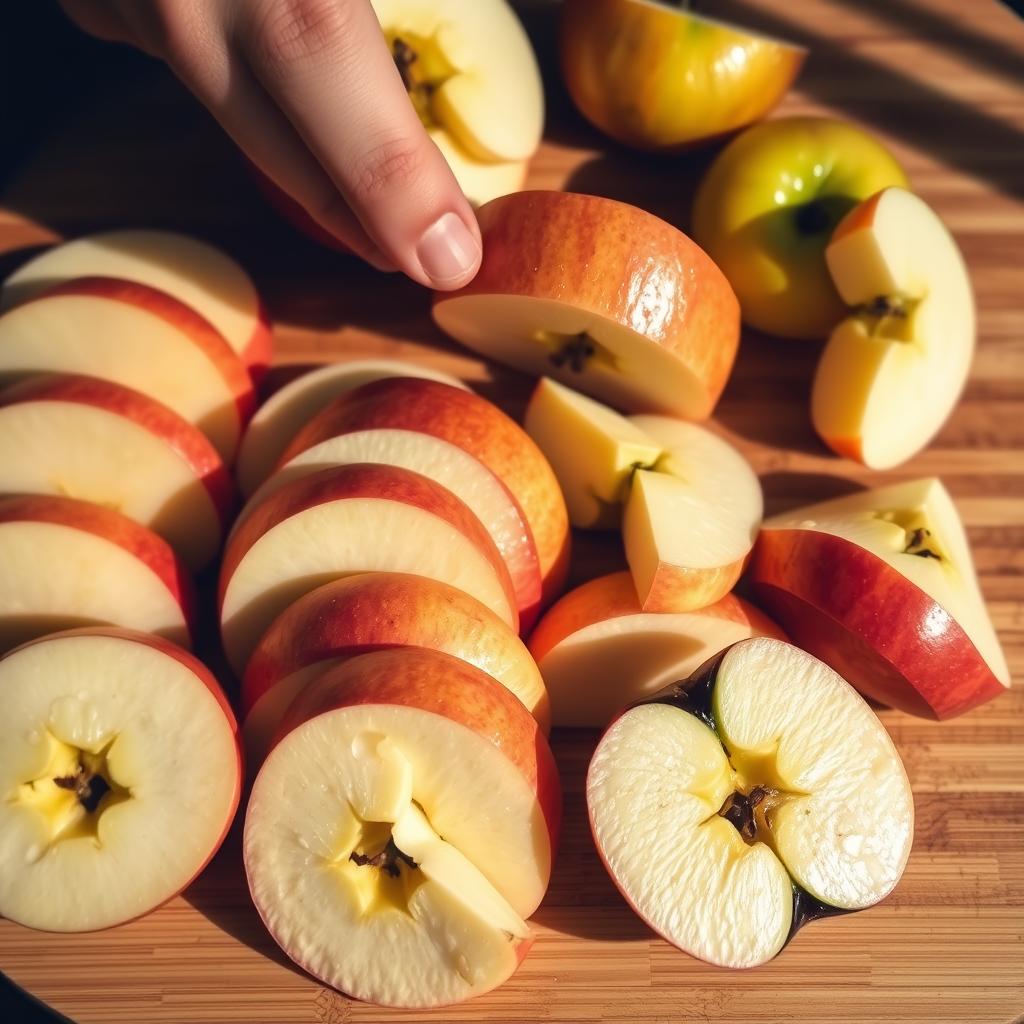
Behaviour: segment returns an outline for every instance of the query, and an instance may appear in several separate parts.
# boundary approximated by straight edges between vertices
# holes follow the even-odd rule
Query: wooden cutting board
[[[581,780],[596,737],[586,732],[554,736],[566,793],[565,837],[548,897],[533,919],[539,938],[519,973],[499,991],[462,1007],[404,1015],[350,1001],[292,968],[262,928],[243,884],[236,831],[202,877],[181,897],[142,920],[101,934],[50,936],[0,921],[0,969],[39,998],[77,1021],[202,1022],[487,1021],[922,1022],[1007,1024],[1024,1013],[1024,688],[958,720],[939,724],[884,710],[881,715],[903,755],[917,799],[916,840],[907,873],[895,893],[877,909],[808,926],[774,962],[751,972],[731,972],[706,966],[655,938],[619,898],[598,862],[586,827]],[[745,335],[737,368],[714,419],[761,472],[770,511],[841,493],[855,486],[939,473],[953,492],[967,524],[985,595],[1019,683],[1024,669],[1024,51],[1024,23],[990,0],[839,0],[780,3],[751,0],[721,5],[723,13],[809,44],[813,57],[783,112],[830,112],[858,121],[881,136],[902,159],[917,190],[940,211],[964,248],[977,292],[981,341],[964,399],[932,447],[898,471],[877,475],[827,454],[808,427],[807,398],[816,347]],[[82,108],[27,155],[0,200],[0,271],[15,266],[22,248],[60,235],[129,224],[171,226],[222,244],[252,270],[276,320],[278,384],[298,367],[367,354],[400,356],[455,372],[513,413],[521,412],[529,382],[454,347],[430,324],[427,295],[399,278],[378,275],[299,239],[263,208],[214,125],[164,72],[151,68]],[[666,159],[639,156],[605,145],[569,108],[551,72],[549,136],[533,163],[530,186],[595,192],[635,202],[685,227],[693,188],[707,156]],[[614,540],[580,536],[575,550],[574,583],[623,564]]]

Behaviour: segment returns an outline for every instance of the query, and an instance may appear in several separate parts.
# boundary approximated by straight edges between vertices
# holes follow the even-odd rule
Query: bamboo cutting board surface
[[[183,895],[141,921],[91,936],[48,936],[0,921],[0,969],[40,999],[79,1022],[220,1021],[320,1024],[387,1020],[806,1022],[1009,1023],[1024,1015],[1024,688],[962,718],[941,724],[880,712],[904,758],[917,801],[915,852],[901,885],[885,903],[864,913],[813,923],[774,962],[750,972],[730,972],[701,964],[653,936],[623,903],[598,862],[586,825],[581,782],[596,736],[585,732],[554,736],[566,794],[565,834],[549,895],[533,919],[538,941],[517,975],[499,991],[469,1004],[430,1013],[397,1013],[350,1001],[293,968],[260,926],[242,877],[237,828],[207,871]],[[937,208],[959,240],[969,264],[979,304],[980,345],[963,402],[931,448],[897,471],[877,475],[827,454],[809,429],[807,399],[816,347],[748,335],[714,421],[749,457],[762,476],[769,511],[843,493],[857,485],[941,474],[964,514],[987,601],[1019,684],[1024,670],[1024,82],[1024,23],[989,0],[814,0],[784,4],[746,0],[721,5],[724,14],[810,45],[812,58],[783,112],[829,112],[858,121],[882,137],[903,161],[917,190]],[[402,280],[377,274],[300,240],[263,208],[214,125],[161,69],[150,70],[59,124],[25,158],[0,199],[0,269],[6,274],[29,245],[105,227],[140,224],[188,230],[225,246],[254,273],[276,323],[278,384],[302,366],[367,354],[397,355],[454,372],[516,415],[530,390],[527,379],[484,363],[445,340],[430,324],[427,294]],[[549,82],[549,137],[533,162],[529,186],[594,192],[638,203],[685,228],[695,181],[707,156],[656,160],[609,147],[568,109],[542,42]],[[613,539],[577,537],[573,582],[623,565]]]

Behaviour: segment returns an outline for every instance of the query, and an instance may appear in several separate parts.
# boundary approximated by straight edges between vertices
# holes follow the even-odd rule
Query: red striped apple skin
[[[996,697],[1005,690],[965,632],[938,603],[881,558],[848,540],[819,531],[780,529],[762,531],[753,551],[748,576],[754,595],[779,622],[796,644],[826,663],[869,698],[919,716],[944,719],[959,715]]]

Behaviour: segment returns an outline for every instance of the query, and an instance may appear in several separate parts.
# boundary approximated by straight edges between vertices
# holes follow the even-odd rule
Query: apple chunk
[[[825,254],[833,281],[852,314],[835,328],[819,362],[812,393],[812,418],[819,435],[837,452],[880,470],[900,464],[921,450],[939,430],[953,408],[967,379],[975,342],[975,310],[969,275],[955,241],[934,211],[917,195],[893,186],[876,194],[852,210],[837,227]]]
[[[560,815],[560,790],[555,762],[537,725],[518,700],[485,673],[442,652],[401,647],[355,657],[322,675],[297,698],[254,783],[246,814],[243,849],[252,898],[272,935],[290,957],[320,980],[358,998],[387,1005],[425,1008],[459,1001],[492,989],[513,973],[531,941],[525,921],[540,903],[550,878]]]
[[[939,480],[930,478],[864,491],[766,519],[751,561],[749,577],[754,592],[798,644],[830,664],[863,693],[882,703],[916,714],[943,719],[960,714],[1002,693],[1010,684],[1009,670],[981,593],[963,526],[950,496]]]
[[[149,912],[184,888],[212,857],[227,832],[239,800],[241,763],[235,722],[224,694],[207,668],[184,651],[157,637],[122,630],[84,629],[49,636],[20,647],[0,660],[0,781],[6,796],[0,804],[0,855],[6,868],[0,876],[0,915],[25,925],[50,931],[77,932],[110,927]]]
[[[776,955],[796,929],[814,917],[866,908],[884,898],[899,882],[913,839],[913,800],[905,771],[891,739],[871,709],[839,675],[804,652],[776,639],[759,638],[741,641],[707,663],[695,675],[621,714],[602,737],[587,772],[586,797],[595,842],[607,869],[625,898],[652,928],[676,946],[709,963],[731,967],[755,967]]]

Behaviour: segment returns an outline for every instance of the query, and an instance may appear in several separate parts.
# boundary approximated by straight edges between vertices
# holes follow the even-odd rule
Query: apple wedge
[[[95,628],[69,631],[30,642],[0,659],[0,782],[6,797],[0,804],[0,915],[29,927],[60,932],[82,932],[110,927],[143,915],[181,891],[205,867],[227,834],[240,798],[241,760],[236,725],[227,699],[209,670],[190,654],[157,636],[123,630]]]
[[[272,342],[269,320],[251,279],[235,261],[213,246],[182,234],[153,230],[116,230],[79,238],[53,247],[23,265],[6,280],[0,292],[0,309],[8,309],[51,287],[76,278],[98,275],[136,282],[174,297],[210,322],[253,373],[260,374],[270,362]]]
[[[428,135],[435,144],[448,164],[465,196],[474,207],[478,207],[494,199],[520,190],[525,182],[529,166],[528,159],[505,161],[482,161],[477,159],[451,135],[442,128],[428,127]]]
[[[970,279],[957,244],[935,212],[920,198],[903,188],[891,187],[879,192],[849,212],[837,227],[825,254],[832,280],[852,313],[833,330],[817,368],[812,393],[811,414],[816,431],[834,451],[878,470],[905,462],[929,442],[948,418],[967,380],[975,343],[975,311]]]
[[[282,457],[282,466],[308,451],[307,459],[332,458],[332,451],[354,443],[337,439],[355,432],[384,431],[426,435],[444,443],[443,450],[434,445],[422,473],[444,474],[443,485],[459,491],[492,533],[511,571],[521,607],[529,618],[536,611],[538,598],[549,603],[563,586],[567,570],[570,543],[567,512],[557,479],[546,459],[528,435],[495,405],[468,391],[430,380],[415,378],[390,378],[367,384],[336,399],[298,433]],[[474,461],[490,472],[490,478],[473,472]],[[478,497],[471,502],[466,491],[474,491]],[[395,459],[409,459],[414,456],[396,454]],[[501,494],[494,487],[495,480],[502,485]],[[471,459],[458,459],[459,451]]]
[[[414,647],[364,654],[327,671],[298,696],[253,786],[245,818],[243,853],[252,898],[272,936],[294,961],[321,981],[359,999],[391,1006],[426,1008],[467,999],[498,986],[515,970],[532,941],[525,921],[539,905],[549,881],[562,809],[557,767],[538,725],[516,698],[485,673],[447,654]]]
[[[472,282],[458,291],[434,294],[433,317],[441,329],[474,351],[538,376],[547,375],[623,409],[703,419],[709,416],[729,376],[739,341],[739,307],[729,283],[708,256],[682,232],[642,209],[601,197],[552,191],[526,191],[494,200],[477,211],[484,244],[483,264]]]
[[[249,498],[271,473],[286,448],[300,429],[333,399],[366,383],[392,376],[419,377],[436,380],[458,388],[466,388],[455,376],[406,361],[389,359],[357,359],[344,362],[328,364],[296,377],[271,395],[257,410],[248,424],[240,445],[235,470],[241,493]]]
[[[543,616],[528,643],[545,682],[550,701],[552,725],[559,727],[603,728],[627,705],[654,694],[673,681],[687,677],[705,661],[736,641],[756,636],[786,637],[772,621],[745,601],[731,594],[700,610],[643,612],[630,573],[618,572],[593,579],[566,594]]]
[[[476,598],[515,630],[518,625],[515,597],[506,566],[489,535],[471,511],[448,490],[418,474],[392,466],[361,464],[327,469],[292,481],[250,512],[228,539],[221,567],[219,601],[222,640],[230,663],[240,677],[262,633],[288,604],[314,588],[339,577],[367,571],[407,572],[445,582]]]
[[[39,375],[0,392],[0,493],[59,494],[99,504],[128,516],[164,537],[193,570],[201,569],[216,556],[236,502],[229,475],[215,448],[197,428],[144,394],[98,378],[66,375]]]
[[[488,673],[516,696],[535,717],[546,735],[550,724],[549,700],[539,670],[523,643],[510,627],[474,598],[446,584],[421,576],[396,573],[375,572],[346,577],[317,588],[289,605],[266,630],[250,657],[242,683],[240,702],[248,764],[255,768],[262,762],[272,736],[291,702],[312,680],[339,661],[384,647],[416,647],[442,651]]]
[[[162,538],[128,518],[103,507],[65,497],[24,495],[0,498],[0,652],[55,630],[94,624],[109,624],[156,634],[187,647],[191,641],[195,617],[195,600],[189,573]]]
[[[915,714],[942,719],[958,715],[1001,694],[1010,684],[1009,670],[980,590],[965,532],[954,504],[940,480],[930,478],[864,491],[766,519],[750,564],[749,579],[754,593],[799,645],[827,663],[873,700]]]
[[[756,967],[775,956],[800,926],[815,918],[870,907],[889,894],[902,876],[912,844],[914,811],[909,782],[895,746],[872,710],[839,675],[801,650],[775,639],[757,638],[736,643],[685,680],[621,714],[601,738],[587,773],[586,798],[595,843],[612,879],[638,915],[670,943],[709,963],[734,968]]]

